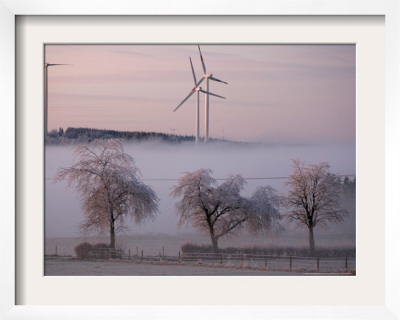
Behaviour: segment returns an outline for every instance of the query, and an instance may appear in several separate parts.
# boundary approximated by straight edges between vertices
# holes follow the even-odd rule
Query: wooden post
[[[136,256],[139,256],[138,251],[138,246],[136,246]]]
[[[162,249],[163,254],[163,258],[165,255],[165,250],[164,245]]]
[[[56,245],[55,249],[55,253],[56,257],[58,254],[58,250],[56,249],[58,249]]]
[[[181,252],[179,250],[178,259],[180,262],[181,260]]]
[[[130,260],[131,252],[131,250],[129,248],[128,255],[128,260]]]
[[[347,271],[348,267],[348,258],[346,255],[345,260],[345,268]]]
[[[143,254],[144,256],[143,251],[143,250],[141,250],[141,262],[143,259]]]
[[[111,259],[111,248],[109,248],[109,259]]]
[[[265,257],[265,268],[268,268],[268,264],[267,257]]]
[[[317,271],[319,271],[320,263],[320,259],[321,258],[317,257]]]
[[[220,258],[220,262],[222,266],[223,263],[223,254],[221,253]]]
[[[292,256],[289,257],[290,265],[290,269],[292,269]]]

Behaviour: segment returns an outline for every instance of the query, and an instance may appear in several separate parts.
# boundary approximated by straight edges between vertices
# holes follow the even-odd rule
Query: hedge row
[[[309,248],[289,247],[264,247],[252,246],[254,247],[236,248],[234,247],[222,248],[218,250],[218,253],[233,254],[250,254],[257,255],[280,256],[300,256],[305,257],[309,256]],[[356,252],[356,248],[315,248],[315,256],[322,257],[346,257],[344,256],[355,258]],[[182,244],[181,249],[184,254],[207,253],[214,253],[213,247],[210,245],[199,245],[191,243],[187,243],[183,245]]]

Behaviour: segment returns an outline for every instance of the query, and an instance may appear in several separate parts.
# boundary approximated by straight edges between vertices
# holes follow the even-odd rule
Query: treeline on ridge
[[[69,127],[64,131],[62,127],[58,130],[53,130],[48,133],[45,140],[47,144],[64,144],[87,143],[97,139],[121,139],[127,141],[149,141],[154,140],[172,143],[179,143],[187,141],[194,141],[194,136],[179,135],[156,132],[130,131],[122,131],[88,128],[75,128]]]
[[[173,144],[187,142],[194,142],[196,138],[192,135],[181,135],[158,132],[134,131],[121,131],[104,129],[86,128],[77,128],[69,127],[64,131],[63,127],[58,130],[51,130],[45,137],[45,144],[82,144],[89,143],[97,139],[120,139],[124,141],[146,142],[151,141],[155,141]],[[209,142],[221,142],[228,143],[231,145],[249,146],[259,144],[257,143],[243,142],[221,139],[209,137]],[[199,141],[203,141],[201,137]]]

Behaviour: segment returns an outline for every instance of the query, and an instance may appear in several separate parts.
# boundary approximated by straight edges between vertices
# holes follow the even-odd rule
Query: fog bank
[[[286,178],[292,172],[291,159],[299,159],[308,163],[328,162],[331,167],[331,172],[337,174],[355,174],[356,168],[355,145],[349,144],[323,145],[250,145],[234,146],[224,143],[201,144],[197,146],[192,143],[178,144],[174,145],[151,142],[149,143],[124,143],[124,151],[134,157],[137,166],[141,171],[144,182],[153,187],[160,200],[159,213],[156,219],[139,226],[130,224],[128,233],[154,233],[175,234],[179,232],[193,232],[190,227],[181,229],[177,228],[178,217],[175,212],[175,203],[177,199],[172,198],[170,194],[172,188],[183,174],[201,168],[209,168],[213,170],[213,177],[217,179],[224,179],[230,174],[240,174],[245,178],[253,178],[248,180],[243,195],[248,196],[252,194],[259,185],[270,185],[280,192],[285,194],[287,190],[285,186]],[[70,166],[74,163],[73,146],[46,146],[45,161],[46,172],[45,187],[45,237],[75,237],[79,235],[79,226],[83,220],[83,216],[78,195],[74,189],[67,189],[65,181],[54,185],[52,178],[60,167]],[[355,232],[353,227],[345,229],[349,232]],[[328,233],[334,233],[336,229],[332,228]],[[343,230],[342,226],[336,230]]]

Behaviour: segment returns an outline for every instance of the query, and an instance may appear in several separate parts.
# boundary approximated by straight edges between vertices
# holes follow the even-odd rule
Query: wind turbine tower
[[[55,64],[45,63],[44,65],[45,71],[44,75],[45,79],[44,84],[44,122],[45,135],[49,134],[48,133],[48,67],[54,66],[65,65],[67,64]]]
[[[190,61],[193,78],[195,87],[194,87],[188,95],[173,111],[174,113],[181,106],[196,92],[197,92],[196,106],[196,143],[198,143],[199,139],[199,93],[201,92],[207,95],[212,95],[221,98],[225,99],[226,98],[221,96],[210,92],[208,90],[204,90],[199,86],[201,83],[205,78],[204,76],[200,81],[197,82],[192,62],[190,57],[189,56]]]
[[[203,79],[204,77],[206,79],[206,83],[205,90],[207,93],[209,90],[209,80],[220,82],[225,84],[229,84],[226,82],[218,79],[214,77],[213,78],[213,74],[209,74],[206,72],[206,68],[199,45],[198,46],[199,52],[203,70],[204,74]],[[209,137],[209,95],[210,94],[206,93],[205,100],[205,142],[207,142]]]

